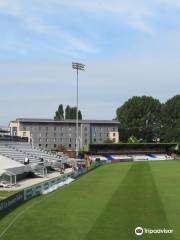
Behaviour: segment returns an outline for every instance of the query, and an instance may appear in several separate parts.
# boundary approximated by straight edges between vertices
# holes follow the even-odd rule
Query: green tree
[[[176,95],[170,99],[163,105],[162,110],[162,124],[164,127],[175,128],[180,128],[180,95]]]
[[[134,143],[132,144],[139,143],[143,142],[143,140],[141,139],[137,139],[136,137],[132,136],[130,138],[129,136],[128,143]]]
[[[82,120],[82,114],[80,110],[78,112],[78,119],[81,120]]]
[[[60,104],[57,111],[55,113],[54,120],[63,120],[64,118],[64,111],[63,106],[64,105]]]
[[[129,135],[133,135],[137,138],[141,138],[145,141],[154,141],[154,139],[158,138],[159,134],[159,129],[161,125],[161,104],[158,99],[154,99],[153,97],[145,96],[140,97],[138,96],[134,96],[127,101],[120,107],[116,110],[117,118],[120,122],[122,128],[124,128],[128,129]]]
[[[78,108],[74,107],[70,107],[68,104],[65,110],[65,119],[76,119],[76,109]],[[82,119],[82,114],[80,110],[78,112],[78,119],[82,120],[80,119]]]
[[[180,95],[176,95],[167,101],[162,107],[162,112],[161,116],[162,118],[161,137],[161,141],[166,142],[180,142]]]
[[[69,105],[67,105],[65,111],[65,119],[70,119],[70,112],[71,110]]]

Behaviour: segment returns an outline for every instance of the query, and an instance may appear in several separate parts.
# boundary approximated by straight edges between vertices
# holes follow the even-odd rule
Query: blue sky
[[[83,112],[84,118],[110,119],[114,118],[116,108],[133,95],[151,95],[159,99],[163,102],[174,95],[179,93],[180,85],[180,0],[125,0],[93,0],[89,1],[83,0],[45,0],[0,0],[0,28],[1,32],[0,45],[0,82],[1,86],[0,103],[0,125],[4,125],[17,117],[44,117],[51,118],[59,103],[75,105],[75,75],[71,67],[71,61],[79,61],[87,64],[87,70],[80,74],[80,106]]]

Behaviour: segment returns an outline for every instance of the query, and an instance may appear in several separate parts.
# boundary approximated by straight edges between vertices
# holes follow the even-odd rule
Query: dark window
[[[113,136],[116,136],[115,132],[114,134],[113,132]]]
[[[48,134],[46,131],[46,136],[47,138]]]
[[[39,147],[41,147],[41,144],[39,144]]]
[[[96,142],[96,138],[94,138],[94,142]]]
[[[54,148],[58,147],[56,146],[58,145],[54,144]]]
[[[54,131],[54,135],[56,138],[56,133]]]
[[[48,147],[48,144],[46,144],[45,147]]]
[[[71,148],[71,144],[69,144],[69,148]]]

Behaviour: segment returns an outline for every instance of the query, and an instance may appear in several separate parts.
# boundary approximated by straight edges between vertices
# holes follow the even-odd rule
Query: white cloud
[[[99,118],[111,119],[114,117],[116,108],[133,95],[151,95],[164,101],[176,94],[180,88],[180,80],[179,82],[180,71],[178,58],[160,57],[156,56],[153,57],[143,56],[130,57],[105,61],[92,61],[87,62],[87,70],[79,74],[80,100],[80,108],[82,108],[85,118]],[[2,121],[7,122],[11,119],[21,116],[44,117],[51,117],[59,103],[75,105],[76,87],[76,76],[71,67],[71,63],[68,64],[45,64],[47,65],[39,64],[34,65],[24,64],[6,64],[0,65],[0,75],[2,92],[0,97],[1,107],[1,112],[5,112]],[[6,110],[11,108],[11,112]],[[106,108],[106,112],[101,110]],[[7,73],[9,69],[9,75]],[[6,98],[8,92],[8,98]]]

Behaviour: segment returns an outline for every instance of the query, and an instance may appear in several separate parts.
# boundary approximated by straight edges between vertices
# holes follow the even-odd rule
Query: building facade
[[[55,150],[60,145],[64,145],[68,149],[75,150],[76,146],[76,120],[63,120],[59,121],[48,119],[35,119],[19,118],[14,121],[11,121],[9,125],[11,136],[27,137],[29,141],[31,141],[33,145],[38,147],[45,148],[49,150]],[[108,138],[112,140],[116,143],[119,141],[119,134],[118,132],[119,122],[114,120],[83,120],[79,120],[79,145],[81,149],[86,145],[93,143],[103,143]]]

